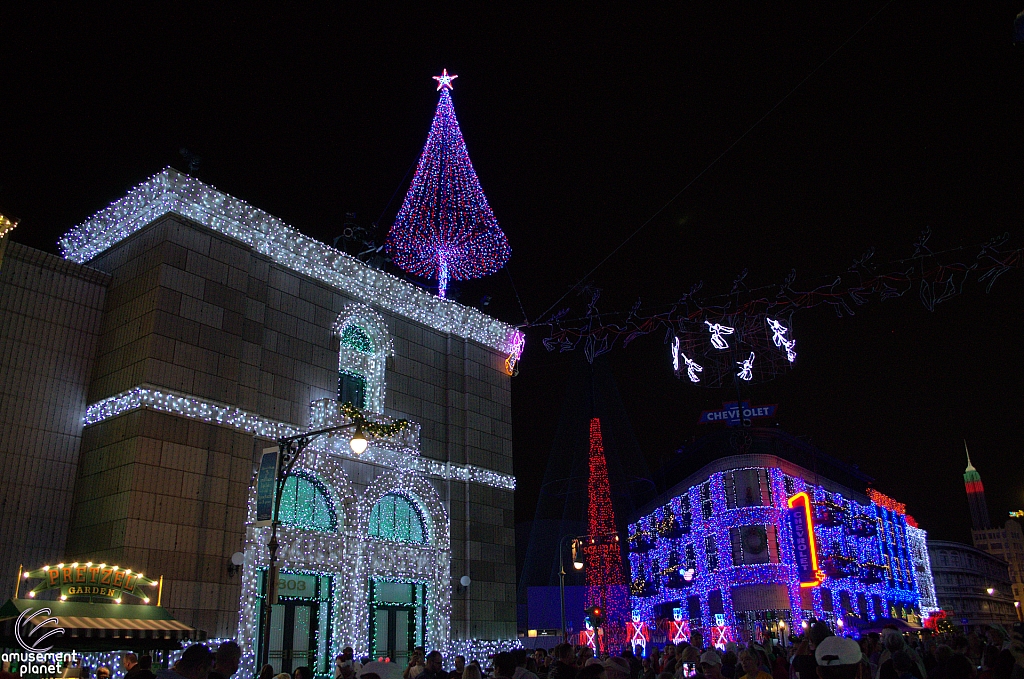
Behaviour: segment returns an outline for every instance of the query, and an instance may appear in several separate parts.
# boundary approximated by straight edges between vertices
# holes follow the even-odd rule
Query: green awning
[[[38,620],[48,617],[57,617],[58,623],[44,623],[42,630],[60,627],[65,633],[49,637],[47,644],[52,642],[54,650],[75,649],[79,650],[106,649],[161,648],[176,647],[182,639],[203,640],[207,634],[174,619],[166,609],[153,605],[115,604],[27,599],[9,599],[0,609],[0,634],[5,640],[14,638],[14,625],[18,616],[27,609],[50,609],[50,616],[38,616]]]

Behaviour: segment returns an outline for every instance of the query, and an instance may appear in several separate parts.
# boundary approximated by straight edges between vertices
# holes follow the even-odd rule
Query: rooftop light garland
[[[86,263],[162,216],[174,213],[242,242],[280,265],[313,278],[381,308],[422,323],[436,330],[477,341],[509,356],[521,342],[520,331],[469,307],[434,296],[399,278],[371,267],[345,253],[305,236],[275,217],[171,168],[167,168],[129,191],[123,197],[64,235],[58,242],[65,258],[80,263]]]

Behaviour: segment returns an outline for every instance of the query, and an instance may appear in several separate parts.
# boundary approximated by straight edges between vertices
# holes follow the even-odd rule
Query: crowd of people
[[[628,679],[1024,679],[1024,639],[995,625],[983,633],[933,635],[929,630],[907,636],[894,628],[864,635],[859,641],[835,635],[825,622],[816,621],[793,644],[768,643],[726,644],[724,649],[704,646],[700,633],[695,631],[689,642],[623,650],[619,655],[597,654],[589,647],[559,644],[550,653],[544,649],[501,652],[484,662],[455,655],[452,669],[446,669],[443,653],[416,647],[402,673],[402,679]],[[242,651],[234,641],[225,641],[214,650],[203,644],[190,645],[170,668],[153,670],[153,660],[149,655],[123,654],[124,679],[231,679],[238,671]],[[397,676],[398,666],[366,658],[356,661],[352,648],[345,648],[335,661],[334,679],[390,679]],[[267,663],[254,679],[315,679],[310,667],[298,667],[290,673],[278,673]],[[111,679],[110,667],[98,667],[95,679]]]
[[[1024,640],[998,626],[991,627],[984,633],[935,635],[926,630],[919,634],[905,635],[893,627],[865,635],[859,640],[835,635],[826,622],[816,621],[791,644],[783,646],[776,640],[770,643],[726,644],[723,650],[704,646],[699,631],[693,634],[690,642],[666,645],[663,650],[651,645],[645,654],[641,648],[623,650],[621,654],[596,656],[590,647],[560,644],[550,654],[540,649],[519,666],[539,679],[1024,679]],[[494,676],[509,676],[500,674],[496,657]]]

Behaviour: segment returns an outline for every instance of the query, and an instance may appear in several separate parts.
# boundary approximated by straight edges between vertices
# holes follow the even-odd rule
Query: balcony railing
[[[343,425],[351,421],[341,410],[341,403],[333,399],[326,398],[313,401],[310,405],[310,417],[309,428],[313,430]],[[399,450],[418,455],[420,447],[420,433],[421,427],[419,423],[409,421],[406,427],[392,437],[376,438],[367,434],[370,444],[393,450]],[[367,414],[367,420],[384,424],[389,424],[395,422],[397,418]]]

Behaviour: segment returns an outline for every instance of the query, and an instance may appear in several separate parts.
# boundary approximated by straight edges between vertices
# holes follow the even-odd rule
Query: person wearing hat
[[[835,636],[829,636],[816,645],[814,656],[817,663],[817,674],[820,679],[868,679],[863,670],[863,655],[859,644],[852,639]]]
[[[718,653],[713,649],[709,649],[700,655],[700,659],[698,667],[700,674],[707,679],[723,679],[721,672],[722,660]]]
[[[826,622],[819,620],[811,624],[805,639],[796,650],[796,654],[792,661],[792,669],[798,679],[817,679],[817,664],[814,654],[818,645],[834,634]]]

